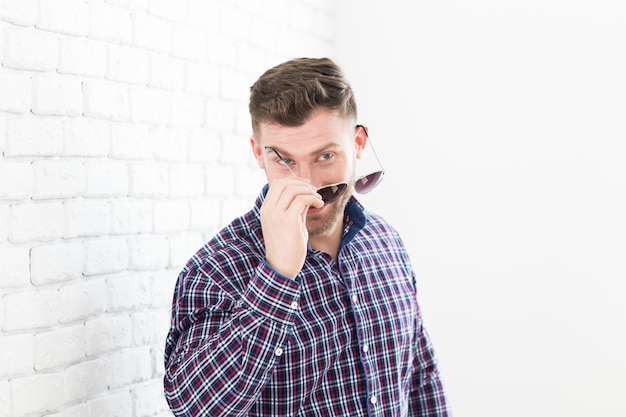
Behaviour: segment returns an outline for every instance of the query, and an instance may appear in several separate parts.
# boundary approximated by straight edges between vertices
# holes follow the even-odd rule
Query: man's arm
[[[426,331],[423,326],[421,318],[418,314],[416,322],[417,351],[414,360],[414,373],[412,383],[411,399],[409,405],[409,416],[424,417],[447,417],[451,415],[441,380],[433,347]]]
[[[251,279],[240,300],[235,301],[217,285],[209,285],[202,289],[206,294],[195,294],[195,286],[184,286],[185,290],[175,296],[175,312],[184,303],[198,303],[198,297],[209,299],[214,304],[198,308],[178,319],[175,313],[174,322],[168,338],[169,352],[166,356],[166,374],[164,380],[166,398],[174,414],[180,416],[221,415],[240,416],[247,415],[275,370],[291,331],[299,297],[299,283],[276,274],[266,263],[261,263]]]

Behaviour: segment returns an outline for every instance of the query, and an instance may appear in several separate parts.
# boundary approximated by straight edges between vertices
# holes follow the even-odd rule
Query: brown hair
[[[249,107],[253,130],[256,132],[260,123],[276,123],[280,125],[294,127],[302,125],[309,117],[313,111],[321,107],[336,111],[344,117],[357,118],[356,102],[352,89],[339,66],[329,58],[297,58],[278,65],[266,71],[251,87]]]

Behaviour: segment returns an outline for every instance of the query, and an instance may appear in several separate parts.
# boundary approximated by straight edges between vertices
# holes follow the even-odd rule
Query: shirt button
[[[358,299],[357,295],[353,295],[352,298],[353,303],[357,303]]]
[[[277,356],[281,356],[283,353],[283,349],[279,347],[275,351],[275,355]]]
[[[369,346],[366,344],[364,344],[362,349],[363,351],[363,352],[367,353],[369,350]]]
[[[371,404],[374,405],[377,403],[377,399],[376,396],[371,396],[370,401]]]
[[[291,305],[291,308],[295,310],[296,309],[298,308],[298,303],[294,301]]]

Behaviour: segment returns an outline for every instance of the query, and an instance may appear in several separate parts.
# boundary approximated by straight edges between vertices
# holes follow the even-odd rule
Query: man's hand
[[[308,232],[306,226],[306,218],[309,207],[321,208],[324,204],[320,196],[308,180],[294,176],[275,180],[271,183],[260,212],[261,223],[266,252],[266,261],[279,273],[290,278],[295,278],[302,268],[306,256],[308,239]]]

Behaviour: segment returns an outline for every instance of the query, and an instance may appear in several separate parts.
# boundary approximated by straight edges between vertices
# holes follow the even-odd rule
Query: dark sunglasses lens
[[[363,194],[367,193],[373,190],[379,183],[384,175],[384,171],[378,171],[358,179],[355,184],[355,189],[358,193]]]
[[[335,201],[345,192],[347,188],[347,184],[343,183],[342,184],[338,184],[325,187],[318,189],[318,194],[320,194],[325,204],[329,204]]]

